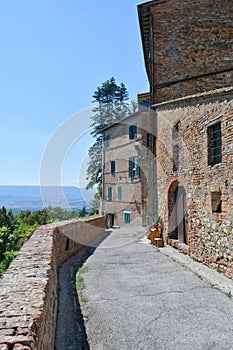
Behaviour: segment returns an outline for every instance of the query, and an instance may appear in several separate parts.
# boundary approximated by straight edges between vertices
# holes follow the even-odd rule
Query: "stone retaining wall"
[[[84,246],[95,244],[95,240],[98,240],[104,232],[104,216],[99,218],[91,219],[84,221],[67,221],[49,225],[43,226],[37,229],[29,240],[24,245],[13,262],[4,274],[0,282],[0,350],[53,350],[56,324],[58,283],[58,268],[73,255],[80,251]]]

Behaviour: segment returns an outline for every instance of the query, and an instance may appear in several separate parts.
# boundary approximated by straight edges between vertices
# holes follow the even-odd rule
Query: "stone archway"
[[[184,186],[177,180],[171,184],[168,193],[168,237],[172,239],[176,239],[183,243],[188,244],[188,222],[187,203],[186,192]]]

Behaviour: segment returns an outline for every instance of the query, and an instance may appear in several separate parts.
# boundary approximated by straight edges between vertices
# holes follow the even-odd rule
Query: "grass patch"
[[[84,281],[82,276],[77,276],[76,279],[76,287],[77,291],[82,291],[84,288]]]
[[[85,304],[83,303],[87,302],[87,296],[85,295],[80,295],[79,297],[79,301],[80,305]]]
[[[87,301],[87,296],[83,295],[82,292],[85,287],[84,282],[84,278],[83,280],[82,274],[87,273],[89,270],[88,266],[84,266],[80,268],[79,268],[76,274],[76,290],[78,293],[78,297],[80,305],[81,305]]]
[[[84,266],[80,268],[79,269],[77,273],[79,274],[86,273],[89,271],[89,267],[88,266]]]

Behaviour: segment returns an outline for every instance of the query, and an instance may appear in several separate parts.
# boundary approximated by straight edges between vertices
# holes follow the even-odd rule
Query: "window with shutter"
[[[130,125],[129,128],[129,138],[130,140],[138,138],[137,137],[137,125]]]
[[[111,161],[111,174],[114,175],[115,175],[115,161]]]
[[[112,188],[110,187],[108,187],[108,201],[111,201],[112,199]]]

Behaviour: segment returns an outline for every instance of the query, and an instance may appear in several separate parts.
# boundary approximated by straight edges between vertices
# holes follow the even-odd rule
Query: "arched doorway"
[[[182,184],[178,181],[174,181],[169,188],[168,197],[169,220],[168,223],[168,238],[178,239],[182,243],[188,244],[188,222],[187,203],[186,192]]]

